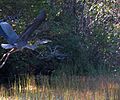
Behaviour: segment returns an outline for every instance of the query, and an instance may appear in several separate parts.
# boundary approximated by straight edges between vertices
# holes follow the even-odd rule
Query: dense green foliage
[[[62,63],[58,63],[55,61],[51,62],[55,64],[51,65],[56,67],[57,69],[56,73],[60,73],[77,74],[100,73],[103,71],[114,71],[116,68],[119,69],[120,65],[120,29],[119,17],[118,12],[119,6],[117,1],[113,0],[102,0],[104,1],[98,0],[43,0],[9,0],[1,0],[0,3],[0,18],[7,18],[7,16],[16,16],[19,18],[14,21],[10,20],[9,21],[13,26],[13,28],[18,32],[16,33],[21,33],[25,28],[31,21],[39,12],[40,9],[42,8],[46,9],[47,15],[46,23],[49,31],[38,36],[39,38],[43,37],[51,39],[53,42],[49,44],[52,47],[56,46],[54,45],[59,45],[63,47],[62,52],[66,53],[68,56],[66,60]],[[5,67],[9,67],[13,69],[14,72],[14,70],[18,70],[21,72],[30,70],[36,68],[36,66],[40,67],[41,66],[41,62],[40,61],[36,56],[37,56],[36,52],[27,50],[22,51],[24,52],[19,52],[11,56]],[[36,50],[43,54],[47,52],[47,48],[44,46],[39,46],[41,47]],[[0,49],[1,57],[3,53],[4,52],[6,51],[1,48]],[[4,40],[0,36],[0,42],[2,43]],[[43,24],[39,29],[40,31],[40,28],[45,26]]]

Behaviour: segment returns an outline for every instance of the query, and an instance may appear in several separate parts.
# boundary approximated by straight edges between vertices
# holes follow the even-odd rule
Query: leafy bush
[[[119,31],[120,27],[119,23],[118,8],[118,2],[113,0],[111,1],[101,1],[99,0],[95,2],[96,1],[91,1],[79,0],[75,2],[75,0],[69,0],[49,1],[41,0],[43,1],[33,0],[29,1],[29,0],[22,1],[20,0],[16,1],[10,0],[2,0],[4,1],[0,1],[1,6],[1,10],[0,15],[2,17],[10,16],[14,16],[17,12],[21,12],[18,17],[17,21],[14,22],[8,21],[13,24],[14,29],[16,29],[16,31],[20,33],[24,30],[26,25],[38,14],[39,10],[40,9],[44,7],[48,13],[47,18],[47,24],[49,27],[49,32],[42,35],[37,36],[40,37],[48,37],[53,41],[49,46],[53,47],[57,45],[64,47],[64,48],[63,52],[67,54],[68,58],[64,63],[60,64],[59,65],[57,73],[60,72],[66,72],[70,74],[79,74],[100,73],[103,71],[113,68],[119,67],[120,65],[119,61],[120,49],[119,44],[120,46],[119,39],[120,38]],[[39,60],[35,58],[37,57],[32,58],[32,60],[27,56],[30,52],[26,50],[21,54],[12,55],[11,60],[16,61],[13,65],[10,66],[16,66],[17,68],[18,62],[19,62],[19,68],[24,69],[26,65],[27,66],[34,65],[33,66],[39,65]],[[46,47],[42,48],[41,46],[38,50],[40,53],[42,49],[44,54]],[[13,13],[11,13],[5,8],[9,8]],[[16,55],[19,60],[19,61],[17,61],[16,60]],[[24,58],[24,61],[20,60]],[[2,48],[0,51],[3,52]],[[1,41],[3,41],[2,38]],[[8,63],[10,63],[9,60]],[[34,53],[36,52],[31,52]]]

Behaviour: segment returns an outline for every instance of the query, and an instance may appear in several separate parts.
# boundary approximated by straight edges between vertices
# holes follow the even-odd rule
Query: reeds
[[[68,76],[64,75],[62,76],[56,76],[51,77],[51,84],[49,84],[48,77],[45,76],[37,77],[37,81],[41,81],[37,83],[42,83],[36,85],[36,78],[34,77],[27,76],[26,81],[25,79],[22,83],[20,79],[17,83],[15,80],[15,82],[10,89],[7,89],[2,86],[0,88],[0,100],[120,100],[120,80],[119,76],[115,77],[116,76],[98,76],[94,77],[76,76]]]

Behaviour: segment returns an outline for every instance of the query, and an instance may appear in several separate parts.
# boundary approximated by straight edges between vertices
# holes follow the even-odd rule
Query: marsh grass
[[[33,75],[32,77],[28,76],[26,77],[24,81],[21,82],[21,80],[17,81],[18,82],[15,81],[11,88],[8,89],[4,88],[1,84],[0,91],[0,100],[120,100],[120,77],[118,76],[95,76],[97,77],[89,76],[90,77],[84,76],[68,76],[64,74],[65,75],[59,76],[55,76],[51,77],[51,84],[49,84],[49,80],[47,76],[43,76],[39,77],[38,75],[37,80]],[[41,82],[38,82],[37,85],[36,84],[36,80]]]

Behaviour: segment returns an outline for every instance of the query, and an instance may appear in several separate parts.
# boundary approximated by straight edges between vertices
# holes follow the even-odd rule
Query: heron
[[[2,59],[1,57],[0,62],[2,62],[2,65],[1,63],[0,68],[2,68],[6,62],[8,58],[10,55],[11,54],[15,52],[23,50],[24,48],[28,48],[29,49],[34,50],[40,45],[45,44],[49,42],[51,42],[51,40],[44,39],[35,41],[35,43],[31,45],[29,42],[31,39],[31,37],[30,37],[33,32],[40,26],[38,25],[41,25],[44,20],[45,22],[46,17],[46,13],[44,9],[42,9],[39,14],[27,28],[19,35],[15,32],[10,24],[4,21],[0,20],[0,35],[9,43],[7,44],[1,44],[1,47],[5,49],[10,49],[7,53],[3,54]],[[42,30],[41,32],[43,32]]]

